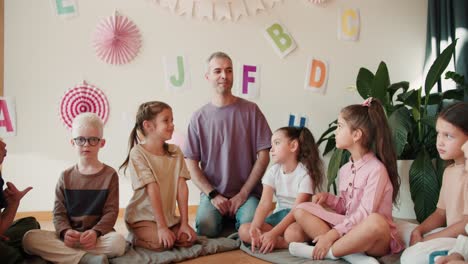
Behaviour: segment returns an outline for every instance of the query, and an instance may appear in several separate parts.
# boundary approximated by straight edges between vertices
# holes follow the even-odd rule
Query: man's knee
[[[214,238],[219,236],[221,232],[222,228],[218,225],[215,223],[207,221],[202,221],[197,224],[197,234],[201,236],[205,236],[210,238]]]
[[[197,234],[201,236],[206,236],[211,238],[219,236],[221,232],[222,228],[222,226],[221,219],[219,219],[214,215],[205,215],[201,216],[197,216],[196,223]]]
[[[247,200],[239,209],[236,214],[236,229],[239,229],[241,225],[247,223],[252,222],[253,218],[254,218],[255,212],[259,202],[258,198],[252,196],[247,199]]]

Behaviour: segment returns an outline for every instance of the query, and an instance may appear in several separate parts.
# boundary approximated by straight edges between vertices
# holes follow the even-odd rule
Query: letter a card
[[[0,137],[4,138],[5,137],[16,136],[16,108],[15,101],[13,97],[0,97]]]

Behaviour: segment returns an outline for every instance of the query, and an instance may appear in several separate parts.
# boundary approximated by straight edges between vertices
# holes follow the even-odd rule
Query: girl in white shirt
[[[293,127],[284,127],[275,131],[271,139],[272,145],[270,151],[274,165],[268,169],[262,180],[263,186],[263,192],[252,223],[242,224],[239,230],[239,237],[246,243],[250,243],[253,252],[257,249],[262,253],[269,253],[274,249],[287,248],[290,242],[304,242],[306,237],[299,225],[295,223],[294,217],[291,211],[297,204],[310,201],[315,189],[320,189],[323,179],[323,164],[319,155],[319,151],[312,134],[306,127],[301,128]],[[276,209],[268,216],[272,208],[273,194],[277,200]]]

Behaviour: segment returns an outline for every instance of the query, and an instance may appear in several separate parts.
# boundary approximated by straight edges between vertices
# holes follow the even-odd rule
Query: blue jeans
[[[195,221],[196,225],[197,234],[202,236],[213,237],[218,237],[223,229],[223,221],[227,221],[230,219],[227,217],[223,217],[220,213],[212,204],[209,198],[203,193],[201,193],[200,198],[200,204],[198,208]],[[259,202],[259,199],[253,196],[249,196],[245,203],[241,205],[236,213],[235,218],[235,227],[237,231],[241,224],[252,222],[255,212]]]

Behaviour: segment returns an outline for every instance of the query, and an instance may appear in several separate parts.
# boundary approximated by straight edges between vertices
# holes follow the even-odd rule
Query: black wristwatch
[[[208,196],[210,200],[215,198],[219,193],[216,189],[213,189],[213,190],[209,192]]]

